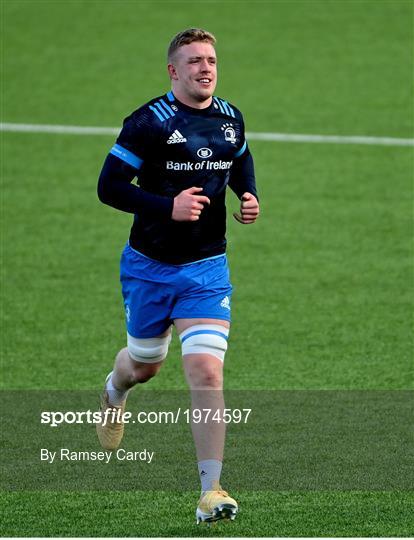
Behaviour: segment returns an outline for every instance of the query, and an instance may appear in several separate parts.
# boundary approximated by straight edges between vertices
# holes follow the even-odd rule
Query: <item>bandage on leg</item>
[[[136,361],[146,363],[154,363],[162,361],[166,358],[171,340],[171,333],[168,335],[163,337],[149,338],[136,338],[128,334],[127,335],[127,344],[128,352],[131,358]]]
[[[215,324],[201,324],[197,325],[194,325],[188,328],[180,334],[180,338],[182,345],[182,356],[190,354],[210,354],[223,361],[227,347],[227,341],[229,333],[229,329],[221,325]]]

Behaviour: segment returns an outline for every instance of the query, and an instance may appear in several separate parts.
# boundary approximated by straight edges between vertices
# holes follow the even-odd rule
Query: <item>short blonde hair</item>
[[[215,36],[211,33],[205,30],[198,28],[189,28],[177,34],[172,40],[169,46],[168,51],[168,61],[170,62],[178,49],[184,45],[187,45],[194,42],[205,42],[210,43],[214,48],[216,41]]]

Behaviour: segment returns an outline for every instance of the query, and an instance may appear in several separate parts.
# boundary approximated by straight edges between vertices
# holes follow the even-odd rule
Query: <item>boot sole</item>
[[[220,504],[213,509],[211,513],[206,513],[202,512],[198,507],[196,511],[196,516],[197,524],[202,522],[211,523],[216,522],[220,520],[227,519],[233,521],[235,518],[239,508],[232,504],[224,503]]]

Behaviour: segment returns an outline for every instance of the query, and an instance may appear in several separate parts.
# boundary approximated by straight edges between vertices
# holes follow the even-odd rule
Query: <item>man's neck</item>
[[[205,100],[200,102],[200,101],[193,100],[186,95],[182,95],[173,88],[172,91],[174,95],[180,102],[189,107],[197,109],[204,109],[210,106],[212,102],[212,96],[211,96]]]

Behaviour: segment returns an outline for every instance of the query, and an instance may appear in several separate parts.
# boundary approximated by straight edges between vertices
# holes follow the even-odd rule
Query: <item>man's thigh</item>
[[[230,321],[218,319],[207,319],[188,318],[186,319],[174,319],[174,325],[176,329],[178,334],[180,334],[184,331],[193,326],[198,325],[218,325],[228,329],[230,328]]]

